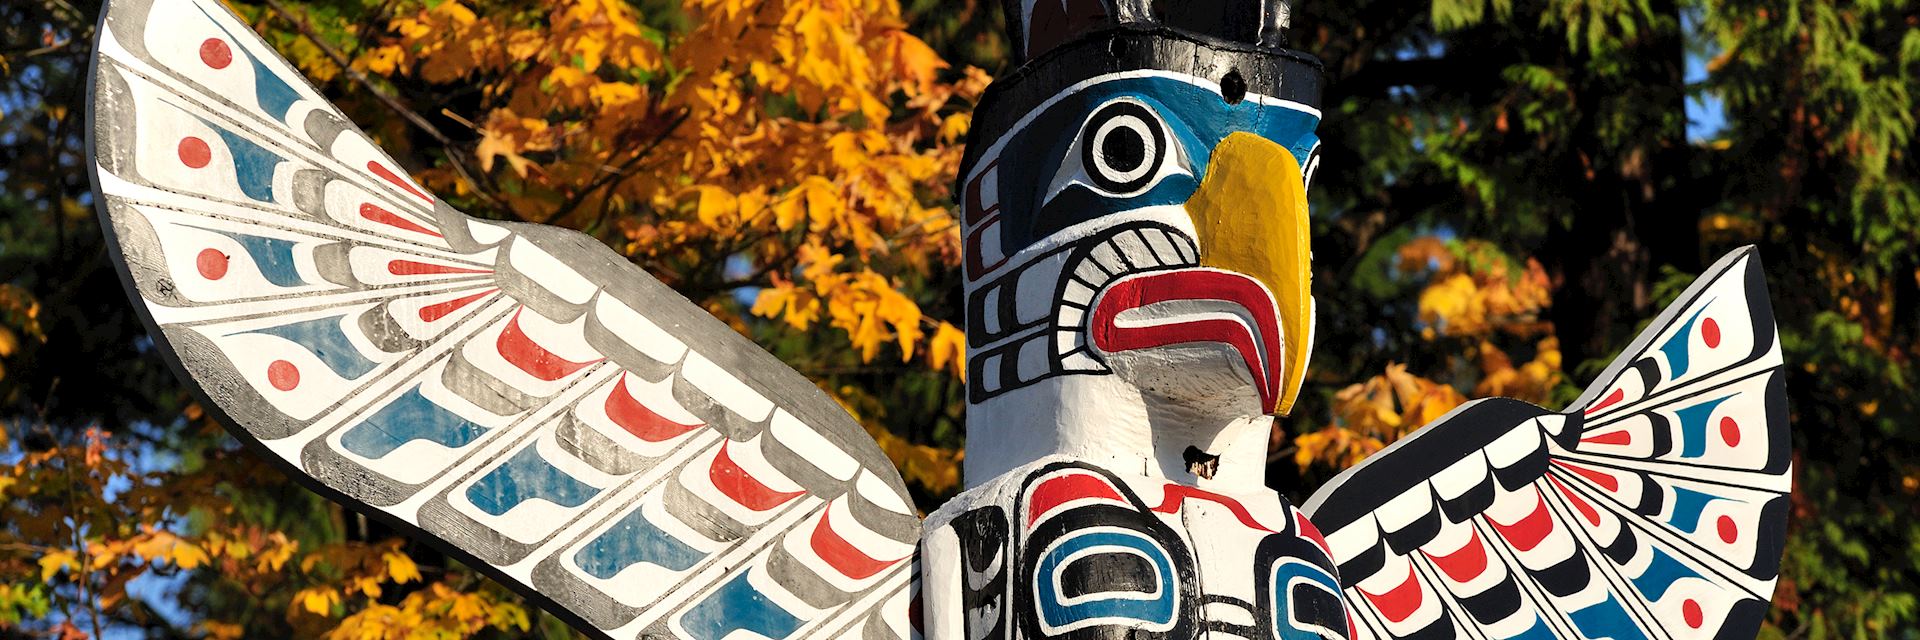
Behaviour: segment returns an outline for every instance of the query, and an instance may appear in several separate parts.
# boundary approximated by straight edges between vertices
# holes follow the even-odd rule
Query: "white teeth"
[[[1090,305],[1095,293],[1093,289],[1078,281],[1068,281],[1062,293],[1064,299],[1082,306]]]
[[[1156,255],[1168,264],[1178,263],[1182,265],[1194,265],[1197,261],[1193,241],[1184,235],[1174,234],[1163,229],[1145,228],[1138,230]]]
[[[1056,332],[1055,343],[1057,351],[1062,353],[1078,349],[1083,346],[1084,340],[1081,332],[1064,330]]]
[[[1062,305],[1058,318],[1058,326],[1065,327],[1079,327],[1084,319],[1085,311],[1080,308],[1068,305]]]
[[[1084,260],[1075,270],[1075,275],[1080,279],[1096,287],[1104,285],[1109,279],[1110,275],[1092,260]]]
[[[1138,232],[1123,232],[1114,237],[1103,247],[1125,257],[1127,261],[1134,265],[1136,269],[1148,269],[1164,265],[1149,249],[1145,241]],[[1097,255],[1101,252],[1097,249],[1094,253]]]
[[[1108,240],[1092,249],[1089,253],[1090,258],[1111,273],[1124,273],[1128,271],[1127,262],[1123,257],[1113,240]]]
[[[1177,242],[1170,239],[1168,234],[1164,231],[1159,229],[1143,229],[1140,233],[1152,253],[1159,257],[1164,264],[1177,261],[1186,262],[1184,255],[1176,249]]]

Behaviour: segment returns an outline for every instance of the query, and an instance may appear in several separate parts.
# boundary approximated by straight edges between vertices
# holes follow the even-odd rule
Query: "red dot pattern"
[[[1720,329],[1716,321],[1712,318],[1706,318],[1702,324],[1701,329],[1701,337],[1708,348],[1717,348],[1721,341],[1721,334]]]
[[[229,46],[219,38],[209,38],[203,41],[199,49],[200,58],[207,66],[216,70],[225,68],[232,63],[232,52]]]
[[[1741,441],[1741,432],[1738,423],[1731,416],[1726,417],[1722,417],[1719,423],[1720,433],[1725,443],[1730,447],[1737,447]]]
[[[1697,629],[1701,627],[1704,623],[1704,614],[1701,607],[1698,602],[1692,599],[1688,599],[1683,602],[1682,611],[1684,620],[1689,627]]]
[[[269,365],[267,373],[269,382],[277,389],[284,391],[290,391],[296,388],[300,382],[300,374],[297,366],[286,360],[276,360]]]
[[[227,274],[229,265],[229,259],[227,255],[213,248],[202,249],[196,258],[196,266],[200,274],[208,280],[219,280]]]
[[[1721,539],[1726,543],[1731,544],[1737,541],[1739,532],[1737,525],[1730,516],[1722,515],[1717,520],[1716,525],[1717,531]]]
[[[177,154],[183,164],[191,168],[203,168],[211,162],[211,150],[207,143],[200,138],[188,136],[180,141],[177,148]]]

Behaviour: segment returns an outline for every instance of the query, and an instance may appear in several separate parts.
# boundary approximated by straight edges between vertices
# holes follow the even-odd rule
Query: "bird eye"
[[[1169,152],[1165,132],[1157,116],[1144,105],[1129,101],[1117,101],[1102,107],[1089,118],[1081,135],[1081,163],[1089,179],[1101,190],[1117,194],[1132,194],[1149,185],[1158,174]]]

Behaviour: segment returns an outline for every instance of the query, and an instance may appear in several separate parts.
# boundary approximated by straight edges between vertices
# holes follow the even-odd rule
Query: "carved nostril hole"
[[[1129,49],[1129,44],[1126,40],[1116,34],[1109,40],[1108,47],[1108,52],[1110,56],[1117,59],[1125,56]]]
[[[1236,68],[1228,72],[1220,81],[1220,88],[1221,94],[1228,104],[1238,104],[1245,98],[1247,87],[1244,79]]]
[[[1219,455],[1207,453],[1193,446],[1189,446],[1183,452],[1183,458],[1188,467],[1188,471],[1201,478],[1210,479],[1216,474],[1220,458]]]

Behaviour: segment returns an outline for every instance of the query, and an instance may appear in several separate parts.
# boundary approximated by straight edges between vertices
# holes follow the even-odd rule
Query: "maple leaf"
[[[49,581],[63,570],[80,568],[76,553],[70,550],[56,550],[47,553],[40,558],[37,563],[40,569],[42,581]]]
[[[294,596],[293,603],[306,612],[316,615],[326,616],[331,614],[334,607],[341,602],[339,591],[326,587],[313,587],[301,591]]]
[[[930,364],[933,369],[946,369],[951,362],[953,375],[963,380],[965,379],[965,361],[966,339],[965,332],[949,323],[942,321],[938,325],[928,348]]]
[[[388,575],[394,582],[402,584],[420,580],[421,576],[417,566],[409,556],[396,550],[382,555]]]

